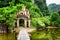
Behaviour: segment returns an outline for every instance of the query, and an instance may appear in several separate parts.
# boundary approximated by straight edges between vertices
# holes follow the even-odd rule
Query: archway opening
[[[19,25],[20,27],[24,27],[24,19],[20,19],[19,21]]]
[[[27,27],[29,27],[28,22],[27,23]]]

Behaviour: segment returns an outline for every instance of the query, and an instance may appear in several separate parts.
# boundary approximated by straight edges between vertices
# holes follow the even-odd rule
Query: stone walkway
[[[28,31],[26,32],[32,32],[37,29],[34,28],[24,28],[25,29]],[[18,28],[13,29],[16,31],[17,34],[22,28],[23,30],[23,27],[20,27]]]
[[[22,30],[21,28],[17,37],[17,40],[30,40],[29,34],[28,33],[26,29],[24,28],[22,28]]]

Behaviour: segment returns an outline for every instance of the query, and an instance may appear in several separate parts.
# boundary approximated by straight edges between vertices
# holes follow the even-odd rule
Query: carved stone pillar
[[[27,20],[25,18],[24,23],[26,29],[27,26]]]
[[[19,27],[19,19],[17,19],[17,27]]]

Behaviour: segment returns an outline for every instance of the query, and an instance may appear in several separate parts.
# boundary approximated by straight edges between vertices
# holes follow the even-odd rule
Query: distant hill
[[[46,0],[35,0],[32,2],[36,2],[35,3],[39,8],[41,12],[42,12],[44,16],[48,15],[48,9],[46,4]]]
[[[53,3],[48,5],[48,9],[50,13],[53,12],[60,12],[60,4],[57,4]]]

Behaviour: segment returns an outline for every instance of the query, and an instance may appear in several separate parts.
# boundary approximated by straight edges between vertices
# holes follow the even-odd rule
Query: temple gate
[[[20,27],[21,25],[20,24],[21,22],[24,22],[24,25],[23,25],[24,27],[30,27],[30,15],[28,9],[25,8],[25,7],[23,11],[20,11],[19,13],[17,13],[17,21],[16,24],[17,24],[17,27]],[[20,21],[22,21],[20,22]]]

